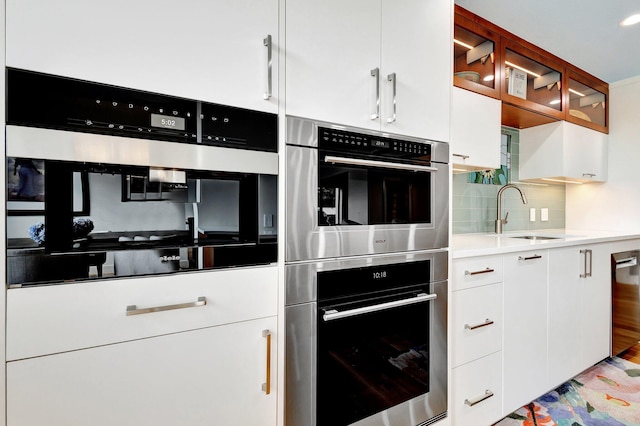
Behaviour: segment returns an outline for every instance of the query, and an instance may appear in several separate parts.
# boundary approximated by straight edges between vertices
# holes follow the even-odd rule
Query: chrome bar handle
[[[592,257],[593,257],[591,249],[584,249],[579,251],[581,252],[579,253],[584,254],[584,273],[580,274],[580,278],[585,278],[592,277]],[[587,271],[587,257],[589,258],[588,269]]]
[[[262,331],[262,336],[266,338],[266,382],[262,384],[262,391],[264,391],[266,395],[270,395],[271,373],[271,337],[272,335],[270,330],[267,329]]]
[[[391,117],[387,119],[387,123],[392,123],[396,121],[397,115],[397,83],[396,72],[387,75],[387,80],[392,83],[392,110],[393,112]]]
[[[486,269],[478,271],[471,271],[465,270],[465,275],[473,276],[476,275],[482,274],[495,272],[495,270],[489,267],[486,268]]]
[[[267,35],[267,37],[263,39],[263,46],[267,47],[267,90],[263,95],[265,100],[271,99],[272,95],[272,35]]]
[[[525,261],[537,259],[543,258],[541,257],[543,256],[535,254],[537,255],[530,256],[528,257],[518,256],[518,260]]]
[[[367,313],[375,312],[392,308],[404,306],[422,302],[435,300],[437,298],[437,294],[418,293],[415,297],[368,306],[362,307],[340,312],[334,309],[326,311],[323,315],[323,320],[328,321],[355,316]]]
[[[582,173],[583,177],[591,179],[595,177],[597,175],[593,173]]]
[[[163,311],[181,309],[201,306],[205,306],[207,304],[206,297],[201,296],[194,302],[181,303],[177,304],[161,306],[146,308],[138,308],[137,305],[130,305],[126,307],[126,316],[130,316],[135,315],[144,314]]]
[[[494,394],[494,393],[488,389],[487,389],[483,395],[473,400],[465,399],[464,403],[469,406],[472,407],[481,402],[495,395]]]
[[[328,163],[346,164],[349,165],[365,166],[381,168],[387,168],[405,170],[419,172],[437,172],[438,170],[436,167],[424,166],[400,163],[385,162],[381,161],[360,159],[356,158],[351,158],[331,156],[325,156],[324,161]]]
[[[370,75],[375,78],[375,90],[376,96],[374,112],[370,116],[370,120],[377,120],[380,116],[380,81],[379,68],[376,67],[370,71]]]
[[[494,321],[487,318],[485,321],[485,322],[479,324],[473,325],[465,324],[465,327],[463,327],[467,330],[473,330],[484,327],[494,324]]]
[[[459,157],[463,159],[464,160],[468,159],[469,158],[471,157],[469,155],[453,153],[452,152],[452,156],[457,157]]]

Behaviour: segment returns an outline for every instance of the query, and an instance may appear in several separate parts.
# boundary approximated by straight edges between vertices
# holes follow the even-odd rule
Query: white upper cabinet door
[[[452,2],[445,0],[384,0],[382,4],[382,32],[381,85],[383,86],[381,104],[382,108],[381,127],[383,131],[447,142],[449,142],[449,129],[450,101],[452,81]],[[392,77],[395,73],[396,96],[393,96],[393,84]]]
[[[380,70],[381,5],[380,0],[351,0],[346,2],[341,0],[287,0],[286,5],[286,114],[364,128],[380,129],[380,119],[372,116],[376,113],[376,84],[382,85]]]
[[[501,101],[463,89],[453,86],[451,112],[451,143],[452,161],[456,169],[462,170],[497,169],[501,168]]]
[[[277,113],[278,0],[212,0],[206,1],[190,0],[179,2],[164,0],[111,0],[107,2],[80,0],[53,1],[49,0],[6,0],[6,62],[8,66],[234,106]],[[265,99],[268,88],[268,48],[264,41],[271,35],[271,98]]]
[[[449,113],[451,82],[451,45],[452,5],[446,0],[394,0],[372,1],[364,0],[338,1],[287,0],[286,9],[286,114],[363,128],[449,142]]]

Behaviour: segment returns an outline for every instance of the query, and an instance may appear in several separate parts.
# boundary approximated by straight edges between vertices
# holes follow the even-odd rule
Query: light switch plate
[[[549,209],[547,208],[541,208],[541,221],[548,221],[549,219]]]
[[[531,209],[530,207],[530,222],[535,222],[536,218],[536,210],[533,206]]]

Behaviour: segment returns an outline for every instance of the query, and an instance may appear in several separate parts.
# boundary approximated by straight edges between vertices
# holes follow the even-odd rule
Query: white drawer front
[[[277,315],[277,266],[262,267],[233,269],[142,278],[90,282],[28,288],[9,289],[7,297],[7,361],[172,333],[257,318]],[[131,315],[127,315],[127,307],[133,305],[140,309],[171,306],[177,309]],[[207,300],[205,305],[188,306],[203,297]]]
[[[502,394],[501,351],[467,364],[453,369],[452,374],[452,399],[451,403],[452,413],[452,426],[481,425],[491,425],[502,417]]]
[[[498,283],[466,290],[453,292],[451,305],[452,313],[452,323],[451,327],[452,341],[452,365],[455,367],[494,352],[501,350],[502,340],[502,284]]]
[[[502,256],[483,256],[471,258],[457,259],[453,260],[452,285],[452,290],[460,290],[484,285],[494,283],[501,282],[503,277]]]

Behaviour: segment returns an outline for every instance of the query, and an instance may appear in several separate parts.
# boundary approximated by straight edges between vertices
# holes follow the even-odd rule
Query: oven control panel
[[[198,143],[225,147],[277,152],[277,115],[273,114],[130,89],[15,69],[7,68],[7,124],[32,127],[36,127],[128,137],[185,143]]]
[[[409,158],[421,158],[430,157],[431,153],[431,144],[418,142],[353,132],[323,127],[318,127],[318,148],[323,149],[337,151],[354,152],[364,154],[388,157]]]

